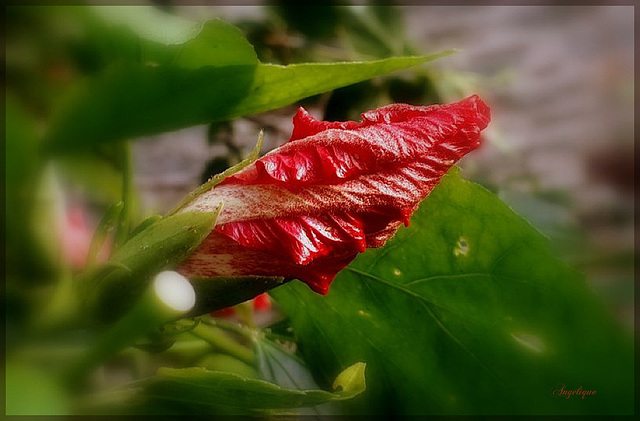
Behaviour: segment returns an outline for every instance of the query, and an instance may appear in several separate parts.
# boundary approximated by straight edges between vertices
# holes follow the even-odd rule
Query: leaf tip
[[[362,362],[357,362],[344,370],[337,376],[332,386],[334,390],[340,390],[344,397],[352,397],[363,392],[366,388],[365,371],[366,363]]]

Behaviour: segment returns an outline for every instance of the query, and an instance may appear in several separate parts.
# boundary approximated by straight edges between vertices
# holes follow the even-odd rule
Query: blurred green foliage
[[[203,181],[242,159],[242,149],[234,143],[234,119],[300,102],[320,109],[327,120],[357,119],[361,112],[393,101],[427,105],[468,94],[469,79],[423,67],[411,67],[448,53],[424,56],[407,37],[400,9],[374,1],[363,7],[278,1],[265,8],[266,18],[237,22],[237,27],[217,19],[188,19],[170,1],[162,7],[6,7],[6,216],[7,414],[309,413],[616,413],[628,410],[630,347],[575,274],[552,257],[539,235],[486,191],[452,176],[428,199],[411,227],[381,250],[367,252],[340,276],[328,297],[316,296],[293,282],[274,293],[289,317],[268,328],[255,327],[250,315],[235,323],[223,323],[208,315],[186,324],[182,319],[152,331],[115,355],[102,356],[101,369],[78,373],[79,390],[64,384],[68,364],[105,338],[109,318],[122,321],[155,272],[175,264],[204,238],[216,215],[143,216],[136,208],[128,141],[144,136],[199,124],[210,124],[210,141],[227,144],[228,157],[214,157]],[[106,214],[91,252],[90,267],[73,268],[61,242],[73,233],[65,220],[66,208],[76,200],[86,204],[87,213]],[[556,380],[601,390],[604,398],[590,401],[558,400],[547,395]],[[113,247],[110,262],[94,266],[100,243]],[[404,282],[434,273],[451,278],[407,287]],[[451,253],[452,242],[459,228],[468,229],[459,256]],[[347,368],[336,392],[329,382]],[[555,229],[553,209],[546,220],[536,222]],[[499,262],[500,273],[489,272],[486,264]],[[243,285],[256,279],[241,279],[234,286]],[[398,268],[404,275],[388,274]]]

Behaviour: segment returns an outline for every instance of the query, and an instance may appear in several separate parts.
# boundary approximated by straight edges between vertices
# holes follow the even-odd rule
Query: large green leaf
[[[162,413],[233,414],[253,414],[281,412],[293,413],[298,408],[329,402],[350,399],[365,390],[365,364],[357,363],[348,368],[337,377],[334,383],[334,392],[319,390],[299,390],[284,388],[262,380],[242,377],[231,373],[212,371],[199,367],[181,369],[161,368],[156,376],[133,384],[133,388],[144,387],[139,396],[143,401],[144,409],[138,409],[142,412]]]
[[[146,7],[108,8],[90,8],[103,20],[97,25],[105,30],[109,39],[122,35],[117,30],[123,31],[125,46],[139,45],[145,60],[125,60],[117,66],[110,66],[94,77],[81,82],[63,102],[46,137],[46,145],[55,150],[75,150],[90,147],[105,141],[115,141],[146,134],[163,132],[210,121],[212,116],[219,115],[242,98],[251,85],[255,69],[259,62],[251,44],[246,40],[238,28],[219,20],[214,20],[204,23],[193,22]]]
[[[76,16],[77,25],[84,23],[89,30],[85,42],[93,48],[106,55],[104,59],[140,63],[168,64],[189,68],[195,68],[207,65],[219,66],[237,64],[257,63],[256,53],[238,28],[219,19],[214,19],[207,22],[196,21],[149,6],[91,6],[80,10],[67,7],[60,8],[66,16]]]
[[[234,105],[223,119],[247,115],[281,107],[292,103],[303,98],[359,82],[452,54],[454,50],[447,50],[442,52],[426,56],[394,57],[380,60],[364,62],[316,63],[308,63],[285,66],[262,64],[256,69],[254,80],[248,94],[240,101]]]
[[[303,283],[293,282],[273,290],[273,295],[290,319],[304,358],[321,384],[353,361],[368,362],[368,392],[348,404],[355,413],[472,414],[632,413],[633,407],[633,355],[631,343],[586,285],[582,277],[552,256],[545,238],[498,199],[495,195],[455,174],[448,174],[416,213],[408,230],[403,228],[383,248],[362,254],[336,278],[327,297],[314,294]],[[568,389],[596,390],[596,395],[561,398],[552,393],[563,385]]]
[[[156,7],[148,6],[113,6],[108,7],[100,6],[90,6],[86,9],[101,19],[101,28],[105,29],[102,25],[111,26],[120,31],[126,28],[142,40],[146,40],[167,45],[182,44],[196,37],[202,28],[202,24],[174,14],[166,13]]]
[[[219,67],[209,66],[193,69],[171,66],[142,66],[130,65],[109,70],[78,87],[62,108],[47,135],[46,144],[51,150],[71,150],[87,148],[108,141],[116,141],[132,137],[163,132],[207,122],[227,112],[228,108],[244,97],[253,79],[255,65],[234,65]]]
[[[67,151],[88,148],[101,143],[154,134],[218,120],[223,120],[277,108],[306,97],[428,61],[449,53],[445,52],[431,56],[399,57],[370,62],[303,64],[287,66],[279,66],[259,63],[252,47],[235,27],[219,21],[207,22],[197,35],[181,44],[161,46],[155,43],[148,54],[154,63],[150,65],[129,62],[106,70],[81,84],[66,98],[45,137],[47,147],[55,151]]]

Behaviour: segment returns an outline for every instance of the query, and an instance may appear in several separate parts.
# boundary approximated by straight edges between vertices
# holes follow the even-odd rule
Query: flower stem
[[[123,204],[120,211],[118,227],[115,237],[115,241],[116,247],[121,246],[127,239],[131,225],[131,217],[135,199],[133,189],[133,166],[130,143],[124,140],[120,145],[120,157],[122,168],[122,200]]]
[[[255,364],[255,356],[253,351],[230,338],[224,331],[215,327],[206,325],[201,323],[192,330],[189,333],[207,342],[213,346],[218,350],[234,357],[250,365]]]
[[[204,323],[211,326],[217,327],[224,330],[238,334],[244,337],[248,340],[253,341],[262,337],[263,337],[273,340],[277,340],[285,342],[292,342],[295,340],[291,337],[282,335],[271,332],[267,329],[263,329],[256,327],[251,327],[217,318],[202,317],[200,320]]]
[[[224,320],[213,318],[204,317],[200,320],[208,325],[215,327],[241,335],[247,339],[251,340],[255,334],[256,330],[252,328],[244,326],[244,325]]]

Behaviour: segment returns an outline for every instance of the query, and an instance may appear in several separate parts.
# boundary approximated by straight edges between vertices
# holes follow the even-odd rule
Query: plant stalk
[[[213,346],[218,350],[236,358],[252,366],[255,362],[255,356],[253,351],[230,338],[224,331],[215,327],[207,325],[201,323],[192,330],[189,333],[207,342]]]

